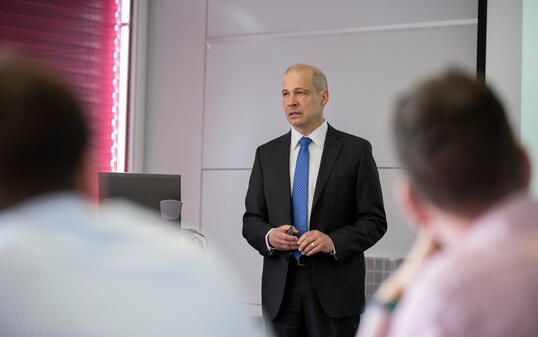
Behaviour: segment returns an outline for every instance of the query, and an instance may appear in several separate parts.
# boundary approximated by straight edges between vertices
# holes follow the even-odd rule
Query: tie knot
[[[302,148],[309,145],[312,140],[308,137],[302,137],[299,141],[299,142],[301,146],[301,148]]]

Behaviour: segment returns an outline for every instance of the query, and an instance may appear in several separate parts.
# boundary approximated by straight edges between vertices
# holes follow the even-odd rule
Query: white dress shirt
[[[308,187],[308,205],[307,218],[308,230],[310,227],[310,219],[315,189],[322,155],[327,132],[328,126],[326,120],[322,124],[309,135],[307,137],[313,141],[308,145],[309,153],[309,164]],[[297,157],[300,149],[299,140],[304,136],[292,127],[291,133],[290,154],[290,184],[291,188],[290,193],[291,194],[293,190],[293,186]]]
[[[324,119],[323,123],[308,136],[312,141],[309,145],[309,164],[308,199],[307,219],[308,229],[310,228],[310,220],[314,194],[324,146],[328,127],[327,123]],[[290,194],[292,193],[295,170],[297,158],[300,149],[299,140],[304,136],[293,128],[291,129],[290,158]],[[269,233],[274,229],[273,227],[266,235],[265,239],[267,247],[270,252],[274,251],[274,248],[269,245],[268,239]],[[335,255],[335,247],[333,247],[332,255]]]

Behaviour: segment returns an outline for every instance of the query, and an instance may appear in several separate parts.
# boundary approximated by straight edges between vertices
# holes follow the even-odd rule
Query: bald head
[[[319,68],[310,65],[304,64],[294,64],[287,69],[285,73],[286,75],[290,72],[305,72],[311,74],[312,84],[318,94],[323,90],[327,90],[328,88],[326,76],[323,73]]]

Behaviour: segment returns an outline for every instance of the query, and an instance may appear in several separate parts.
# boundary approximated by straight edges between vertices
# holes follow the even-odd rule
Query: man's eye
[[[303,95],[306,93],[303,91],[298,91],[297,94],[299,95]]]
[[[290,95],[286,92],[282,93],[282,96],[284,97]]]

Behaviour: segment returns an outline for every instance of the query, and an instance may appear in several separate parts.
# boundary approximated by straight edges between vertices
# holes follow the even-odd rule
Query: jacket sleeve
[[[387,229],[387,225],[380,182],[376,164],[371,152],[371,146],[368,142],[362,151],[361,156],[357,169],[355,187],[355,220],[351,225],[343,226],[328,234],[333,241],[336,252],[336,258],[340,261],[345,258],[358,253],[363,252],[375,244],[383,236]]]

